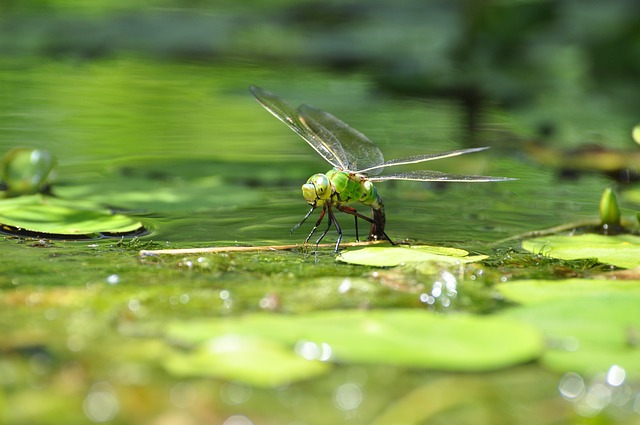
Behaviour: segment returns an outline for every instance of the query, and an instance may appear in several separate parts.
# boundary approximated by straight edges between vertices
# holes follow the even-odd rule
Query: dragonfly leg
[[[300,222],[295,225],[290,231],[290,235],[291,234],[297,229],[308,219],[315,209],[317,207],[312,207],[309,211]],[[316,227],[317,225],[319,223],[316,223]],[[323,216],[323,214],[320,215]]]
[[[343,205],[337,206],[338,210],[345,213],[350,214],[354,216],[356,233],[356,241],[360,242],[359,241],[359,237],[357,219],[359,218],[364,220],[374,225],[375,223],[373,219],[363,215],[357,212],[355,208]]]
[[[316,251],[318,250],[318,246],[322,240],[326,235],[330,229],[332,223],[335,223],[335,218],[333,213],[331,209],[331,207],[325,205],[324,210],[323,208],[322,216],[324,216],[324,213],[327,212],[329,216],[328,220],[328,224],[327,227],[316,241]],[[319,223],[319,221],[318,222],[316,226],[316,228]],[[314,229],[315,231],[315,226]]]
[[[305,244],[308,243],[308,242],[315,232],[322,221],[325,215],[326,210],[326,206],[321,212],[319,217],[311,231],[305,240]],[[322,239],[327,232],[326,230],[321,238]],[[330,222],[329,220],[329,224],[330,226]],[[317,245],[316,248],[317,250]]]
[[[358,225],[357,216],[354,216],[355,231],[356,235],[356,242],[360,242],[359,237]]]
[[[339,254],[339,246],[342,239],[343,235],[341,228],[332,210],[329,207],[328,211],[330,224],[332,221],[334,225],[338,234],[338,236],[334,251],[337,254]],[[329,228],[327,228],[328,232]]]

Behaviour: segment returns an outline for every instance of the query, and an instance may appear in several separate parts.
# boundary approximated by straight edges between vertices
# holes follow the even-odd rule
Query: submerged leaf
[[[479,261],[488,257],[483,255],[469,256],[467,251],[455,248],[446,247],[426,246],[404,247],[397,246],[389,247],[381,247],[373,246],[343,252],[338,256],[338,260],[347,263],[360,265],[384,267],[391,267],[409,263],[442,263],[455,265]]]
[[[522,244],[523,248],[535,254],[541,254],[549,257],[570,260],[593,258],[597,258],[599,262],[609,264],[623,268],[631,268],[640,266],[640,237],[632,235],[622,235],[608,236],[593,234],[586,234],[573,236],[554,235],[540,238],[525,240]]]

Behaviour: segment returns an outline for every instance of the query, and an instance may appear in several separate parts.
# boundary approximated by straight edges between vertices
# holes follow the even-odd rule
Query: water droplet
[[[619,386],[623,384],[625,380],[626,374],[625,369],[617,365],[613,365],[607,373],[606,380],[607,383],[612,386]]]
[[[253,422],[246,417],[242,415],[234,415],[229,417],[224,421],[223,425],[253,425]]]
[[[117,274],[111,274],[106,278],[106,282],[109,284],[114,285],[120,283],[120,276]]]
[[[235,382],[229,382],[221,387],[221,396],[224,402],[229,405],[237,405],[242,404],[246,402],[251,398],[252,392],[252,388],[248,386],[241,383]]]
[[[86,416],[91,420],[95,422],[105,422],[110,421],[115,418],[119,410],[119,403],[110,386],[105,383],[100,383],[94,385],[84,400],[83,405],[83,410]]]
[[[349,278],[345,278],[341,283],[338,288],[338,293],[343,294],[348,292],[352,287],[352,283],[350,279]]]
[[[559,385],[559,390],[562,396],[566,399],[571,400],[575,399],[579,397],[583,394],[585,390],[585,386],[583,378],[579,375],[573,372],[569,372],[564,375],[561,379]]]
[[[602,383],[596,383],[590,387],[582,401],[577,408],[579,413],[584,416],[591,417],[596,415],[606,407],[610,403],[612,396],[611,388]]]
[[[339,387],[336,391],[334,401],[336,407],[341,410],[346,411],[353,410],[358,408],[362,402],[363,398],[363,394],[361,388],[357,385],[353,383],[345,383]]]
[[[130,300],[128,304],[128,307],[130,311],[134,312],[138,311],[140,307],[140,303],[138,300],[134,299],[132,300]]]
[[[309,341],[298,341],[295,346],[295,352],[302,357],[308,360],[313,360],[326,361],[330,360],[332,353],[332,349],[330,345],[324,342],[319,344]]]

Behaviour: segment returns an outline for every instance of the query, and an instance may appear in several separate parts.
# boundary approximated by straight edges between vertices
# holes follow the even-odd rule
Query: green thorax
[[[320,206],[326,203],[331,203],[335,205],[359,202],[375,209],[381,208],[382,202],[375,187],[371,181],[367,180],[365,176],[353,173],[333,169],[324,174],[317,174],[309,178],[306,184],[302,186],[303,195],[309,204],[316,206]]]

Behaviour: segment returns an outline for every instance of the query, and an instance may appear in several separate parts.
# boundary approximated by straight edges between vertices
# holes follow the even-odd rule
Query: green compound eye
[[[303,185],[302,186],[302,190],[304,199],[311,205],[316,205],[317,203],[317,198],[316,194],[315,187],[312,183],[307,183]]]
[[[331,184],[328,177],[323,174],[317,174],[310,177],[306,183],[302,187],[303,196],[309,205],[320,206],[331,197]]]
[[[312,177],[315,188],[316,194],[319,199],[326,200],[330,198],[331,192],[330,182],[328,177],[323,174],[317,174]]]

